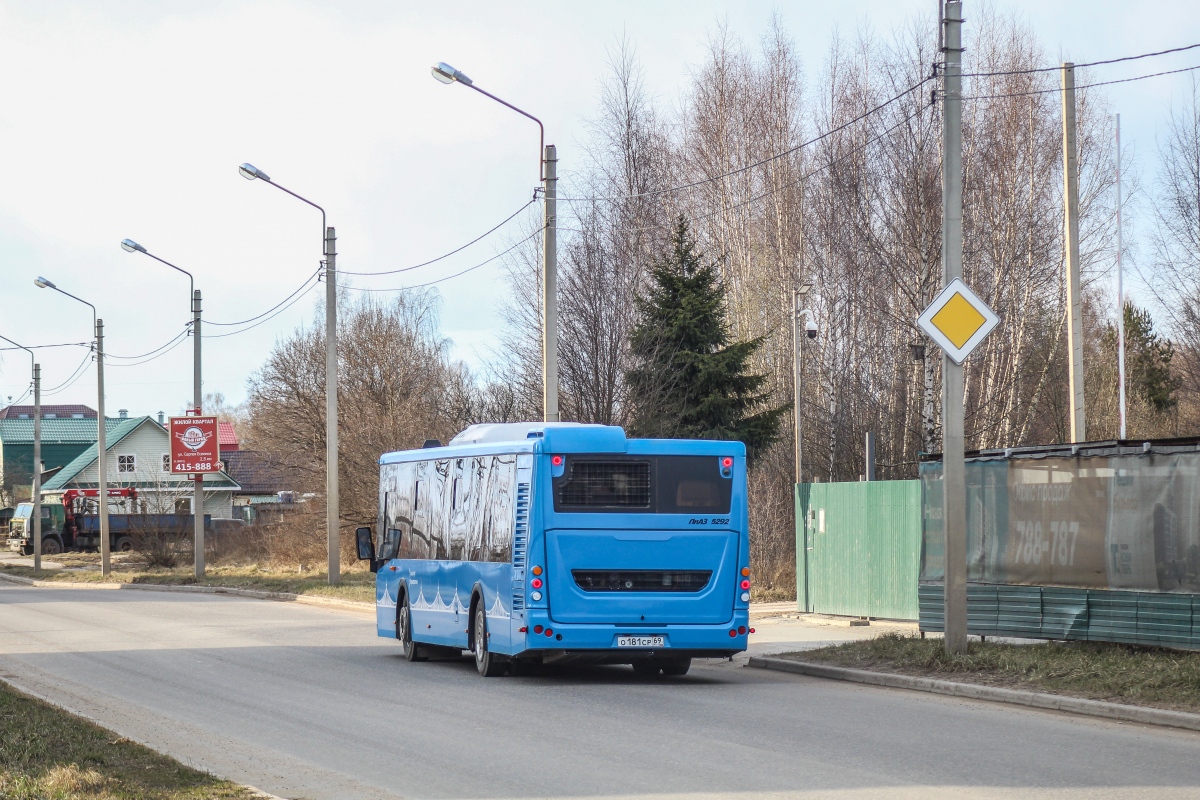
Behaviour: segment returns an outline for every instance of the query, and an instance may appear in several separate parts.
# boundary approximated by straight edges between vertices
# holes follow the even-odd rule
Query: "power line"
[[[540,228],[529,235],[520,240],[505,250],[480,263],[462,270],[456,273],[435,280],[409,286],[389,288],[370,288],[346,286],[349,290],[372,293],[383,292],[395,292],[427,287],[447,281],[478,269],[501,258],[543,232]]]
[[[12,347],[0,347],[0,351],[5,351],[31,349],[39,349],[63,347],[82,346],[91,347],[92,342],[79,342],[77,343],[63,343],[40,345],[33,345],[28,348]]]
[[[1154,57],[1200,48],[1200,43],[1154,52],[1083,63],[1077,63],[1073,65],[1077,68],[1105,65]],[[965,73],[960,76],[964,78],[1004,76],[1059,71],[1061,66],[1034,68],[1017,70],[973,73]]]
[[[182,337],[187,335],[190,324],[189,322],[189,326],[185,326],[185,329],[162,345],[152,350],[142,354],[129,356],[122,356],[106,352],[104,357],[125,360],[132,360],[141,359],[154,354],[176,343]]]
[[[475,244],[500,229],[536,202],[535,200],[531,200],[501,222],[476,238],[457,248],[433,259],[407,267],[392,270],[380,271],[363,271],[359,272],[342,270],[338,274],[347,275],[358,275],[362,276],[394,274],[413,270],[439,262]]]
[[[298,289],[293,292],[277,304],[269,309],[253,317],[244,320],[233,322],[216,322],[204,319],[203,324],[219,326],[235,326],[253,322],[270,313],[294,297],[299,293],[309,288],[308,284],[322,272],[322,268],[318,268],[305,279]]]
[[[183,334],[175,338],[165,349],[159,348],[160,352],[147,358],[129,363],[113,363],[109,366],[122,368],[142,365],[158,359],[166,355],[186,340],[186,329]]]
[[[298,294],[294,293],[294,298],[286,305],[282,307],[277,306],[278,311],[242,329],[223,334],[203,335],[204,339],[219,338],[223,338],[237,335],[243,333],[269,321],[275,317],[281,314],[301,299],[321,281],[317,281],[312,283],[305,288]]]
[[[1076,90],[1101,86],[1131,82],[1157,77],[1193,71],[1200,68],[1200,64],[1189,67],[1121,79],[1117,79],[1097,82],[1075,86]],[[1027,96],[1051,93],[1058,93],[1063,90],[1059,87],[1049,89],[1033,90],[1021,92],[963,97],[962,101],[975,100],[998,99]]]
[[[43,395],[50,395],[59,393],[67,388],[71,385],[84,373],[87,365],[91,362],[92,354],[89,348],[89,351],[77,367],[65,381],[59,385],[43,391]]]
[[[890,98],[857,116],[831,129],[793,147],[771,156],[724,173],[674,187],[633,194],[609,197],[592,197],[588,198],[556,197],[557,200],[568,202],[587,202],[614,201],[650,197],[690,189],[744,172],[788,156],[806,147],[813,145],[883,109],[908,95],[933,79],[932,77],[927,77]]]

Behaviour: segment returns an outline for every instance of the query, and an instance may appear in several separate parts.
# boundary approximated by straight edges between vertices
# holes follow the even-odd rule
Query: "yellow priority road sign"
[[[999,322],[997,315],[959,279],[955,278],[917,319],[918,326],[928,335],[937,342],[955,363],[961,365],[965,359]]]

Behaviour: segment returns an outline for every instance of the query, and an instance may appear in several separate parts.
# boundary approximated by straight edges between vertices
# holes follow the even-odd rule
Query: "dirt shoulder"
[[[776,657],[840,667],[1039,692],[1200,714],[1200,653],[1099,642],[1050,642],[1035,644],[1012,644],[972,641],[967,655],[947,656],[941,639],[928,639],[888,632],[876,638],[812,650],[781,654]]]
[[[310,571],[300,573],[260,567],[256,565],[214,566],[207,568],[204,578],[196,579],[191,567],[163,568],[148,568],[132,560],[114,558],[110,576],[102,576],[94,554],[63,554],[54,557],[61,566],[35,573],[33,567],[0,560],[0,573],[53,582],[209,586],[327,597],[371,603],[375,600],[375,576],[367,570],[355,570],[343,572],[340,586],[328,586],[327,573]]]

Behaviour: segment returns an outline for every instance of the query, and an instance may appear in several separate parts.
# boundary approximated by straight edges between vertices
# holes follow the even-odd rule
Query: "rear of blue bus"
[[[525,612],[513,629],[514,656],[550,663],[577,661],[623,663],[726,657],[747,649],[751,576],[749,561],[745,448],[739,442],[626,439],[621,428],[593,426],[572,429],[548,426],[534,458],[527,553],[513,553],[518,593],[523,587]]]

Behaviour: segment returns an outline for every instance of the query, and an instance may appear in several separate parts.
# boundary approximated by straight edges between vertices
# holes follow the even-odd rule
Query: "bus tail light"
[[[541,634],[543,631],[543,626],[541,625],[535,625],[533,630],[535,634]]]
[[[545,631],[545,636],[550,637],[554,636],[552,628],[546,628]]]
[[[743,567],[741,570],[741,575],[748,578],[751,573],[750,567]]]
[[[732,629],[729,631],[729,635],[732,639],[733,638],[737,636],[737,632],[736,629]]]
[[[751,581],[748,579],[743,579],[740,585],[743,590],[748,590],[751,586]]]
[[[531,573],[536,576],[540,576],[543,571],[542,567],[536,565],[531,568]]]
[[[737,630],[738,634],[741,635],[745,635],[746,631],[747,630],[745,626],[739,626]]]
[[[534,578],[531,582],[531,587],[535,589],[539,589],[543,586],[543,581],[539,578]]]

